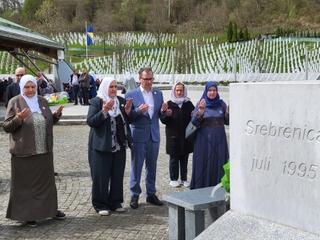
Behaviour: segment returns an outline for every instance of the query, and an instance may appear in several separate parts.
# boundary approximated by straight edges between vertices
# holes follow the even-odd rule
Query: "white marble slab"
[[[320,83],[315,81],[297,82],[249,83],[243,84],[232,84],[230,88],[230,148],[231,170],[231,208],[238,212],[270,220],[274,222],[294,227],[306,231],[319,234],[320,230],[320,105]]]

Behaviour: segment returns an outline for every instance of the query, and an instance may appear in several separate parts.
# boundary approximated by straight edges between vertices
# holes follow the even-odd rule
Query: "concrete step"
[[[79,118],[67,119],[61,118],[57,124],[58,125],[86,125],[87,123],[85,118]]]
[[[87,116],[85,115],[68,115],[62,114],[61,119],[86,119]]]

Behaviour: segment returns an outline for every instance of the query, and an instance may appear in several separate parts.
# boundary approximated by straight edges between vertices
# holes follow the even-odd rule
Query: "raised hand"
[[[19,119],[23,120],[27,118],[28,118],[31,113],[30,109],[28,108],[24,108],[21,112],[19,108],[16,108],[16,115]]]
[[[167,102],[163,102],[161,109],[162,112],[166,112],[168,110],[168,106]]]
[[[107,113],[113,106],[115,102],[113,99],[109,99],[109,101],[103,103],[102,110],[104,113]]]
[[[162,105],[161,111],[165,113],[166,116],[172,116],[172,110],[171,110],[166,102],[165,101]]]
[[[126,100],[125,109],[126,114],[129,114],[131,111],[133,102],[133,98],[130,98]]]
[[[147,104],[142,104],[137,108],[143,113],[144,113],[148,111],[149,105]]]
[[[168,108],[165,112],[165,115],[168,116],[172,116],[172,110]]]
[[[63,111],[64,106],[60,105],[54,112],[53,114],[57,115],[55,116],[60,116],[62,113],[62,109]]]
[[[198,110],[199,108],[198,112],[202,115],[204,112],[206,105],[205,99],[201,99],[201,100],[198,105]]]

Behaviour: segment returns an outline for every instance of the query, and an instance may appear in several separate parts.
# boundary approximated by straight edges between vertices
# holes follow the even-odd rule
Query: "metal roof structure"
[[[47,37],[36,32],[34,32],[30,29],[17,24],[0,17],[0,50],[4,51],[13,52],[17,49],[23,49],[23,51],[27,52],[31,50],[39,52],[49,57],[57,59],[58,57],[58,50],[64,50],[63,46]]]

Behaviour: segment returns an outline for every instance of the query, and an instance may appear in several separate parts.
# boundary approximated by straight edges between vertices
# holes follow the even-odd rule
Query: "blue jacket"
[[[149,141],[150,139],[154,142],[160,142],[159,118],[161,114],[161,109],[163,102],[163,96],[161,91],[157,89],[152,89],[152,92],[154,100],[154,113],[151,119],[148,113],[143,113],[138,109],[140,105],[145,103],[140,87],[135,89],[128,92],[125,97],[126,99],[133,98],[133,105],[132,110],[129,116],[132,136],[134,142],[138,142],[143,143]]]

